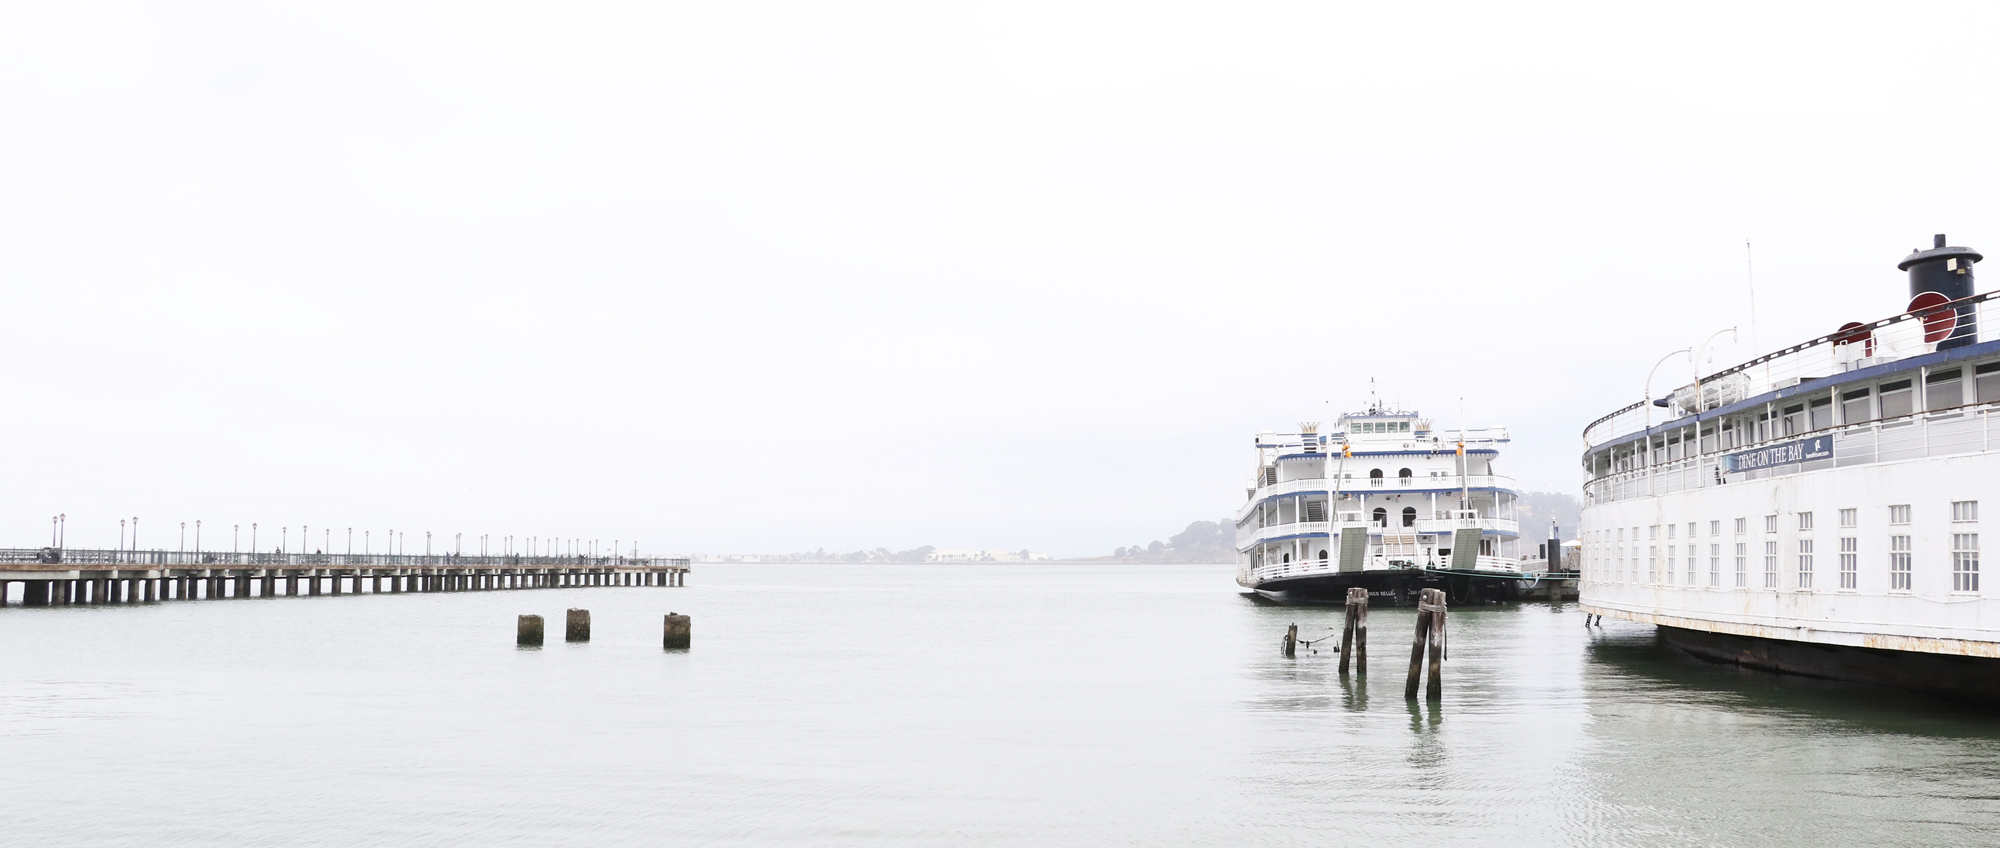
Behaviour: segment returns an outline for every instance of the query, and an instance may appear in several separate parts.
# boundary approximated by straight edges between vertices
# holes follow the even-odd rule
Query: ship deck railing
[[[1949,331],[1949,339],[1976,338],[1980,327],[1990,325],[1984,317],[1989,310],[2000,308],[2000,292],[1987,292],[1914,312],[1903,313],[1818,337],[1693,380],[1671,391],[1671,407],[1662,409],[1646,398],[1591,422],[1582,433],[1589,451],[1661,424],[1823,378],[1936,352],[1940,342],[1927,339],[1927,331]]]
[[[451,555],[272,553],[193,551],[46,548],[0,548],[0,565],[12,570],[41,566],[58,570],[90,570],[127,567],[134,570],[266,568],[270,569],[353,568],[476,569],[501,570],[583,568],[688,570],[691,560],[684,558],[605,556]]]

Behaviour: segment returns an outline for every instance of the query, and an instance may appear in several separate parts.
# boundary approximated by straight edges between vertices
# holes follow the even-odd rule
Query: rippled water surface
[[[1330,651],[1281,659],[1277,639],[1293,621],[1309,636],[1338,624],[1340,609],[1269,606],[1238,594],[1227,567],[700,566],[685,588],[620,588],[191,602],[110,608],[0,609],[0,719],[5,729],[0,811],[13,844],[248,845],[959,845],[1492,845],[1968,845],[2000,841],[2000,714],[1891,693],[1704,665],[1656,643],[1649,628],[1611,622],[1587,631],[1572,604],[1454,610],[1443,703],[1414,707],[1401,697],[1413,613],[1373,610],[1373,675],[1342,681]],[[564,608],[592,610],[595,641],[523,651],[512,645],[515,615],[542,613],[558,640]],[[660,651],[661,616],[671,610],[694,616],[694,650]]]

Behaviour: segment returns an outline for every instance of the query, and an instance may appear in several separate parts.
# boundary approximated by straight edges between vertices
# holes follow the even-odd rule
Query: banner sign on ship
[[[1831,435],[1810,438],[1773,446],[1730,454],[1724,457],[1725,471],[1732,473],[1757,470],[1771,467],[1830,458],[1834,455]]]

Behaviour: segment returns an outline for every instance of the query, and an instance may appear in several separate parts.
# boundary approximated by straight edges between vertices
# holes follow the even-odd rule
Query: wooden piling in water
[[[1446,645],[1447,623],[1447,607],[1445,591],[1441,590],[1434,590],[1431,624],[1429,631],[1429,657],[1427,699],[1434,701],[1441,700],[1442,689],[1441,682],[1441,666]]]
[[[1425,653],[1429,651],[1427,700],[1440,700],[1442,692],[1441,681],[1441,665],[1444,658],[1447,608],[1444,591],[1437,589],[1423,589],[1419,595],[1418,614],[1408,677],[1406,681],[1406,699],[1416,699],[1423,676]]]
[[[590,614],[588,610],[572,608],[567,610],[566,633],[566,642],[588,642],[590,638]]]
[[[1358,660],[1358,672],[1365,675],[1367,669],[1366,642],[1367,589],[1355,586],[1348,590],[1345,611],[1341,649],[1338,671],[1342,674],[1349,673],[1350,657]]]
[[[1422,589],[1419,596],[1419,611],[1416,619],[1411,656],[1406,682],[1406,699],[1413,699],[1417,697],[1422,680],[1421,673],[1430,630],[1430,612],[1425,608],[1429,593],[1434,590]]]
[[[1287,658],[1294,658],[1295,654],[1297,639],[1297,624],[1290,624],[1282,641],[1281,646],[1283,656]]]
[[[542,617],[538,615],[519,615],[517,623],[517,646],[542,646],[544,641],[544,630]]]
[[[685,615],[681,615],[670,612],[665,616],[663,646],[664,650],[688,650],[691,644],[691,618]]]

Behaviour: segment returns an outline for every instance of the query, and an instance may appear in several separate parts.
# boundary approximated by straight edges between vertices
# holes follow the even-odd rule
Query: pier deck
[[[680,558],[487,556],[360,554],[282,554],[66,549],[0,549],[0,601],[13,602],[13,584],[22,583],[21,605],[34,606],[261,597],[609,586],[683,586],[691,561]]]

